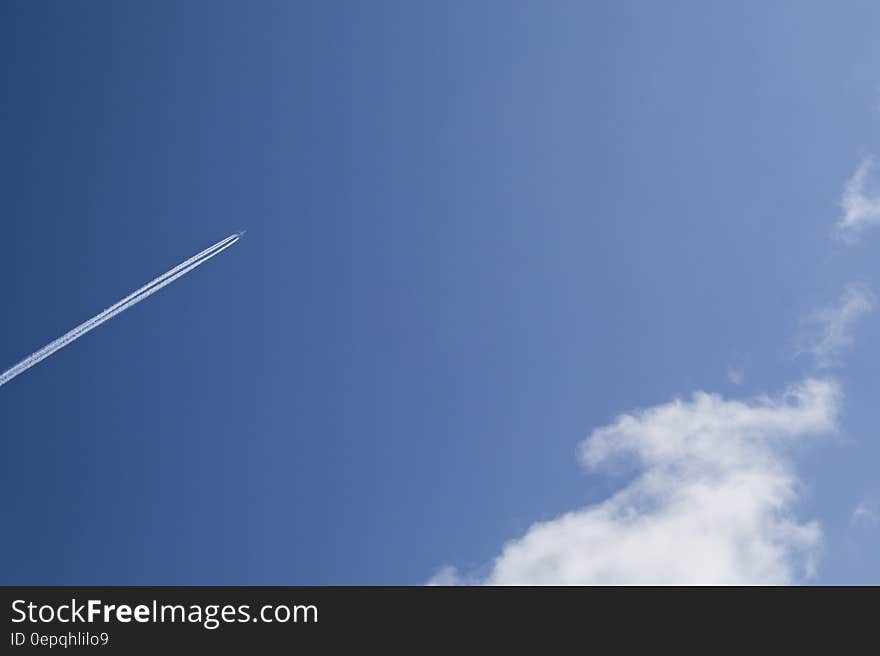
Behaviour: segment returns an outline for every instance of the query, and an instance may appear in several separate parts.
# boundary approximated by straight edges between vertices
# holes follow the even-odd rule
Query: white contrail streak
[[[150,296],[234,244],[241,238],[244,232],[240,232],[229,236],[181,263],[146,284],[97,315],[84,322],[32,354],[0,375],[0,387],[28,369],[95,328]]]

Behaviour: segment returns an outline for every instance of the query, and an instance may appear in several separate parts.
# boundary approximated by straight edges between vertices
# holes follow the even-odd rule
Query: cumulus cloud
[[[433,577],[428,581],[427,585],[432,586],[443,586],[464,585],[468,584],[457,568],[449,565],[445,565],[437,570]],[[478,580],[473,583],[478,583]]]
[[[532,526],[525,535],[506,544],[483,583],[494,584],[785,584],[810,575],[821,537],[817,523],[799,523],[793,512],[800,485],[787,457],[791,446],[808,436],[835,431],[839,404],[838,388],[832,381],[808,379],[777,398],[761,397],[748,401],[727,400],[717,395],[698,392],[689,400],[678,400],[620,416],[611,425],[595,430],[582,446],[580,456],[587,468],[597,468],[622,459],[636,467],[636,477],[615,495],[605,501]],[[453,568],[443,568],[437,578],[447,585],[461,579]]]
[[[836,365],[841,354],[853,344],[852,329],[854,322],[874,308],[874,296],[867,287],[853,284],[847,287],[842,296],[836,304],[818,310],[808,320],[810,336],[803,340],[805,344],[801,350],[812,355],[818,368],[826,368]]]
[[[843,214],[839,219],[837,225],[840,235],[849,240],[853,240],[865,228],[874,224],[880,224],[880,193],[871,194],[866,188],[874,163],[872,158],[865,158],[846,184],[840,202]]]

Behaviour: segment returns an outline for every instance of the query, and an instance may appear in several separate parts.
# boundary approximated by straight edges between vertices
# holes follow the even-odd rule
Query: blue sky
[[[879,314],[866,311],[880,287],[880,227],[871,216],[880,171],[865,169],[861,191],[846,186],[880,148],[879,8],[874,3],[522,2],[441,3],[7,2],[0,8],[2,179],[7,251],[0,261],[1,361],[11,364],[190,255],[243,227],[248,236],[219,257],[0,388],[3,439],[0,517],[4,584],[268,584],[423,583],[436,574],[465,581],[655,579],[673,575],[829,583],[880,583],[876,411]],[[728,466],[768,483],[769,499],[739,495]],[[727,459],[654,449],[690,435]],[[715,536],[710,527],[735,505],[740,532]],[[707,569],[657,559],[658,544],[691,557]],[[691,473],[716,496],[674,496],[694,485]],[[626,554],[597,573],[589,568],[610,550]],[[839,230],[847,197],[858,230]],[[565,530],[564,513],[599,542]],[[653,471],[667,487],[644,488]],[[683,416],[665,424],[677,398]],[[621,414],[639,429],[621,431]]]

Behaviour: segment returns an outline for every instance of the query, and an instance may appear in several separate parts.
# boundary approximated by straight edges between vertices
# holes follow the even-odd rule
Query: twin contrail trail
[[[25,371],[90,331],[145,299],[218,254],[235,243],[244,235],[244,231],[233,234],[186,260],[143,286],[92,318],[79,325],[57,339],[35,352],[0,375],[0,387]]]

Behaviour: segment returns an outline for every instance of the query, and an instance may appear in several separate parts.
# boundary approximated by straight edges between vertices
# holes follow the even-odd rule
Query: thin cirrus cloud
[[[880,503],[875,500],[864,500],[858,504],[852,514],[851,520],[854,525],[872,526],[880,524]]]
[[[732,366],[728,366],[726,374],[729,382],[735,385],[742,385],[745,381],[745,373],[744,368]]]
[[[853,345],[853,327],[856,321],[873,309],[875,304],[874,296],[868,287],[858,284],[850,284],[836,304],[817,309],[807,321],[807,337],[803,338],[799,353],[807,353],[812,357],[816,367],[820,369],[825,369],[839,364],[841,355]]]
[[[874,167],[874,159],[868,156],[860,164],[850,179],[846,182],[840,203],[843,213],[837,223],[838,232],[845,240],[852,241],[868,226],[880,224],[880,193],[871,193],[868,189],[869,180]]]
[[[841,396],[833,380],[807,379],[777,398],[761,397],[748,401],[729,400],[699,391],[689,401],[677,400],[620,416],[613,424],[594,431],[581,447],[581,460],[591,470],[624,458],[635,462],[639,472],[632,482],[605,501],[532,526],[523,536],[506,544],[484,581],[462,576],[449,566],[442,568],[431,582],[439,585],[459,582],[495,584],[749,584],[788,583],[810,575],[822,537],[815,522],[799,523],[793,513],[800,483],[787,458],[792,447],[812,436],[835,432]]]

